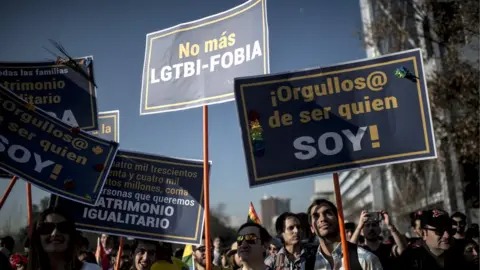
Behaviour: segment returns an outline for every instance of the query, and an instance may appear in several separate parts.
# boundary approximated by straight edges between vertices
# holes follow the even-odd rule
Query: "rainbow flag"
[[[258,223],[256,224],[261,224],[260,220],[258,216],[252,203],[251,201],[250,204],[249,211],[248,215],[247,222]]]
[[[195,265],[193,259],[193,252],[192,245],[186,245],[184,249],[184,252],[182,256],[182,261],[190,267],[190,269],[195,269]]]

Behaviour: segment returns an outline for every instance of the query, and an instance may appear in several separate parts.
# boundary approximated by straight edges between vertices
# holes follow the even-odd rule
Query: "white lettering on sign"
[[[338,133],[334,132],[328,132],[319,136],[317,143],[317,147],[313,146],[315,143],[315,139],[310,136],[302,136],[297,138],[293,141],[293,145],[295,149],[300,151],[293,153],[295,157],[300,160],[308,160],[314,158],[318,153],[317,148],[322,155],[330,156],[335,155],[342,151],[344,147],[344,140],[342,136]],[[361,143],[367,128],[367,126],[363,126],[365,127],[360,127],[355,135],[348,129],[340,131],[345,137],[352,145],[353,151],[358,151],[362,150]],[[328,149],[327,142],[328,140],[333,141],[333,145]]]
[[[56,115],[56,113],[52,112],[46,112],[50,115],[58,119],[69,125],[74,127],[78,127],[79,126],[77,121],[72,111],[70,110],[65,110],[63,113],[61,118]]]
[[[201,75],[204,69],[210,72],[214,72],[220,69],[227,69],[253,60],[263,55],[261,50],[260,41],[256,40],[253,45],[248,44],[244,47],[237,48],[231,51],[227,51],[222,54],[216,54],[209,57],[207,61],[203,62],[202,59],[197,59],[190,61],[164,66],[159,69],[153,68],[150,71],[150,84],[170,81],[188,77]]]
[[[7,151],[7,156],[17,163],[26,163],[31,160],[32,154],[28,149],[23,146],[19,145],[10,145],[7,150],[7,147],[10,143],[6,137],[0,135],[0,153]],[[42,160],[41,156],[35,152],[33,153],[35,166],[34,167],[34,171],[41,173],[43,169],[56,163],[50,160]]]

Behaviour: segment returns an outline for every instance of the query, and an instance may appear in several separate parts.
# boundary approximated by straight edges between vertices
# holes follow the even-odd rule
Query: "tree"
[[[219,203],[216,207],[210,210],[210,227],[211,237],[213,238],[217,237],[221,237],[225,243],[229,244],[234,242],[236,239],[236,230],[228,225],[229,221],[229,217],[225,212],[225,204]]]
[[[426,0],[422,1],[402,0],[393,1],[385,0],[374,0],[373,4],[374,22],[366,26],[365,44],[369,46],[377,46],[382,53],[390,53],[413,48],[422,48],[424,58],[435,59],[439,63],[427,77],[432,115],[440,162],[444,162],[447,178],[450,182],[456,177],[463,180],[464,196],[467,207],[478,207],[479,149],[479,59],[478,55],[479,41],[479,9],[478,0],[449,1],[441,0]],[[425,180],[426,170],[431,167],[432,161],[426,161],[392,165],[392,171],[403,183],[409,201],[423,199],[429,196],[428,190],[425,190]],[[457,160],[451,158],[452,152],[456,154]],[[460,168],[457,174],[456,165]]]
[[[32,204],[32,216],[33,222],[35,222],[43,211],[48,208],[49,204],[50,198],[48,195],[40,200],[39,204]],[[22,247],[28,236],[28,223],[27,226],[21,227],[18,231],[15,238],[17,245],[16,244],[16,249],[21,250]]]

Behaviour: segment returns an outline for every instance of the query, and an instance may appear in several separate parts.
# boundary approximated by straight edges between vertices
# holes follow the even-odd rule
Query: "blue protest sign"
[[[73,127],[79,127],[85,131],[96,130],[98,126],[97,116],[96,89],[91,80],[82,74],[68,66],[51,62],[27,63],[8,63],[2,62],[0,65],[0,85],[2,85],[26,101],[38,107]],[[93,57],[77,58],[78,67],[83,68],[86,73],[93,77]]]
[[[253,0],[224,12],[195,21],[185,23],[147,35],[145,59],[143,72],[140,111],[141,115],[188,109],[208,104],[212,104],[230,101],[234,99],[233,88],[233,78],[240,76],[245,76],[269,73],[268,28],[266,16],[266,0]]]
[[[1,170],[0,171],[0,178],[11,178],[14,177],[10,174]]]
[[[56,202],[57,207],[68,209],[76,223],[77,230],[89,231],[97,233],[104,233],[121,236],[179,243],[184,244],[196,244],[200,242],[203,230],[203,162],[150,155],[124,151],[120,150],[116,157],[97,206],[93,207],[83,205],[67,200],[59,198]]]
[[[120,137],[119,130],[119,122],[120,112],[117,110],[113,111],[103,112],[98,113],[98,130],[93,131],[89,132],[91,134],[103,139],[118,142]]]
[[[104,140],[88,134],[78,128],[73,128],[38,108],[26,102],[13,93],[0,85],[0,168],[27,181],[51,193],[86,204],[95,205],[118,149],[118,143]]]
[[[377,58],[351,62],[328,67],[281,74],[235,79],[235,92],[249,177],[250,187],[314,174],[335,172],[363,167],[425,159],[436,158],[436,150],[421,54],[420,50],[412,50]]]

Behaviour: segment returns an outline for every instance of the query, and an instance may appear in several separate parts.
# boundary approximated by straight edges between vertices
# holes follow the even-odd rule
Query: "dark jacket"
[[[10,261],[9,259],[4,253],[0,252],[0,269],[3,270],[14,270],[11,267]]]

